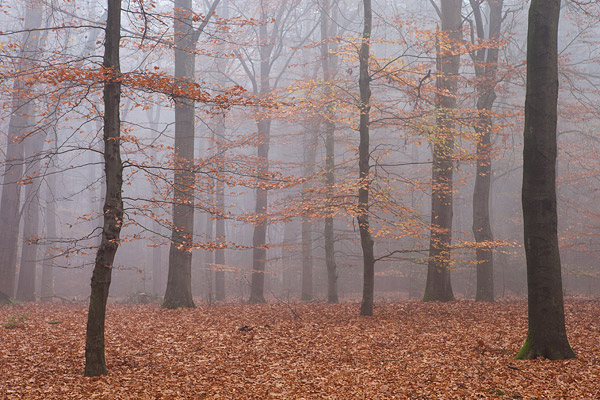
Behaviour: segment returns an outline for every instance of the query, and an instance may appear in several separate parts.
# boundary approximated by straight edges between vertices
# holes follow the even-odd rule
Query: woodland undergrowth
[[[97,378],[83,378],[86,307],[82,305],[33,304],[0,307],[0,399],[390,399],[560,399],[600,399],[600,300],[566,299],[567,333],[578,358],[560,362],[543,360],[517,361],[513,359],[525,339],[527,306],[525,301],[502,301],[492,304],[458,301],[444,304],[415,302],[375,303],[375,317],[359,317],[359,304],[347,303],[341,305],[281,303],[261,305],[227,304],[192,309],[164,310],[154,305],[133,306],[109,304],[107,315],[106,344],[108,375]]]

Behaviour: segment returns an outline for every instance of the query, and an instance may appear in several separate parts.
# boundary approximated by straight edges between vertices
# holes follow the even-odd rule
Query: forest
[[[600,3],[595,0],[88,0],[6,0],[0,4],[0,399],[559,399],[600,398],[600,230],[600,134]]]

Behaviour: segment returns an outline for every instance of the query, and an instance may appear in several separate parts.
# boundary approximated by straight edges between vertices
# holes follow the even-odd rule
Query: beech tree
[[[436,111],[436,133],[432,136],[433,144],[433,158],[431,186],[431,226],[429,256],[426,285],[423,301],[449,301],[454,300],[450,277],[450,267],[449,263],[451,250],[452,236],[453,209],[452,192],[453,188],[455,112],[457,104],[456,96],[458,88],[458,82],[460,62],[460,46],[462,18],[461,13],[462,0],[441,0],[441,6],[438,11],[441,21],[441,30],[437,52],[437,66],[438,74],[437,78]]]
[[[119,241],[123,220],[123,201],[122,196],[123,170],[120,147],[121,133],[120,109],[121,89],[120,65],[121,13],[121,0],[108,0],[108,5],[103,66],[106,74],[104,86],[104,138],[104,162],[106,185],[106,191],[103,209],[103,223],[101,243],[97,251],[91,284],[91,291],[87,324],[85,354],[84,376],[96,376],[106,374],[104,331],[105,324],[106,304],[110,286],[113,263],[119,245]]]
[[[194,241],[194,197],[195,179],[194,168],[195,116],[195,100],[187,97],[177,97],[175,101],[175,145],[174,156],[176,167],[174,181],[173,226],[169,256],[169,266],[166,290],[163,303],[164,308],[194,307],[191,284],[191,275],[192,249]],[[218,5],[219,0],[214,1],[208,13],[198,28],[194,28],[194,17],[191,0],[175,0],[174,6],[175,64],[175,79],[180,83],[194,84],[195,75],[196,46],[198,39]]]
[[[493,237],[490,221],[489,201],[492,175],[491,136],[494,128],[491,113],[496,97],[495,89],[497,76],[499,49],[499,43],[502,21],[503,0],[488,0],[489,20],[487,24],[484,22],[481,10],[481,2],[477,0],[469,0],[474,15],[477,39],[490,42],[489,47],[480,48],[471,53],[475,66],[478,116],[475,128],[477,143],[477,154],[475,183],[473,195],[473,231],[476,242],[477,280],[476,301],[494,301],[493,264],[493,250],[489,247]]]
[[[561,0],[532,0],[529,11],[527,46],[527,79],[525,105],[522,200],[524,227],[524,243],[527,265],[528,309],[528,332],[526,340],[516,359],[533,359],[541,357],[557,360],[576,357],[567,340],[564,313],[562,279],[557,228],[556,172],[557,146],[558,58],[557,42]]]
[[[40,204],[38,195],[40,190],[40,179],[34,175],[39,173],[41,165],[39,157],[43,147],[45,136],[41,132],[36,132],[26,141],[25,152],[25,176],[32,176],[30,182],[25,189],[25,203],[23,207],[23,242],[21,250],[20,269],[19,271],[16,298],[21,301],[36,301],[35,295],[36,269],[38,256],[37,245],[34,240],[39,236],[39,212]]]
[[[359,125],[359,134],[360,138],[359,149],[359,178],[358,201],[357,220],[359,228],[363,255],[363,293],[360,315],[373,315],[374,277],[374,242],[370,232],[369,213],[369,202],[370,180],[369,174],[370,166],[370,148],[369,144],[370,136],[369,130],[370,122],[370,101],[371,95],[369,65],[372,24],[372,17],[371,0],[363,0],[364,14],[363,30],[359,55],[359,87],[360,97],[358,108],[360,114]]]
[[[336,33],[336,22],[333,16],[334,8],[329,0],[322,0],[320,17],[321,43],[320,47],[321,55],[321,64],[325,85],[325,93],[327,104],[323,121],[325,141],[325,166],[326,214],[324,221],[324,237],[325,259],[327,274],[327,303],[338,303],[337,270],[335,258],[334,220],[333,215],[334,209],[333,200],[335,180],[335,134],[336,128],[334,120],[335,109],[334,104],[335,91],[333,84],[333,80],[337,71],[337,57],[335,53],[337,46],[333,38]]]
[[[34,84],[29,73],[38,50],[40,38],[39,32],[31,31],[40,27],[42,22],[43,2],[35,1],[25,5],[26,9],[18,65],[18,73],[15,78],[12,93],[13,99],[7,137],[6,160],[4,164],[4,171],[0,209],[0,262],[0,292],[10,297],[14,296],[20,219],[21,186],[19,182],[23,175],[24,151],[24,142],[33,126],[33,98],[30,94]]]

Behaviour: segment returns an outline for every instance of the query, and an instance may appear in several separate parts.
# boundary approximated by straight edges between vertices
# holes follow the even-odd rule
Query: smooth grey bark
[[[491,136],[493,129],[493,121],[490,113],[496,98],[495,88],[496,84],[499,50],[498,40],[501,33],[503,0],[488,0],[489,18],[487,39],[492,42],[493,46],[486,49],[480,49],[471,54],[475,65],[478,118],[475,128],[477,139],[477,151],[476,172],[473,199],[473,224],[472,228],[476,242],[477,280],[476,301],[494,302],[494,291],[493,270],[494,264],[493,249],[485,244],[494,240],[490,222],[490,198],[492,171],[491,144]],[[485,29],[479,1],[475,0],[470,0],[475,20],[477,36],[480,40],[486,40]]]
[[[152,247],[152,293],[157,296],[159,296],[162,290],[162,246],[158,245]],[[154,108],[147,111],[148,119],[150,122],[150,127],[152,132],[158,132],[158,126],[160,119],[161,107],[157,105]],[[161,231],[161,224],[154,218],[152,224],[152,228],[155,235],[160,235]],[[153,157],[157,157],[159,151],[153,151]]]
[[[174,99],[175,105],[175,144],[174,157],[176,166],[174,177],[173,225],[169,255],[169,264],[167,285],[162,307],[172,309],[181,307],[186,308],[195,307],[192,296],[191,274],[192,250],[194,239],[194,202],[195,180],[194,168],[195,132],[195,108],[194,99],[178,97]],[[198,29],[194,29],[193,22],[192,0],[175,0],[174,4],[175,78],[180,84],[193,84],[195,80],[195,61],[196,45],[199,37],[207,23],[212,16],[219,0],[215,0],[201,25]]]
[[[357,219],[359,227],[363,257],[363,293],[360,314],[368,317],[373,314],[374,287],[374,243],[370,232],[369,213],[369,203],[370,181],[369,173],[370,167],[369,163],[370,159],[370,102],[371,94],[370,83],[371,77],[369,71],[370,45],[372,25],[372,17],[371,0],[363,0],[364,14],[362,41],[359,56],[359,82],[360,102],[358,106],[360,114],[359,125],[360,142],[359,147],[359,174],[358,207]]]
[[[195,146],[194,142],[195,112],[194,100],[186,98],[175,98],[175,147],[174,154],[175,164],[174,183],[173,226],[169,256],[169,264],[167,286],[162,306],[166,308],[195,307],[192,296],[191,275],[192,252],[194,229],[194,178],[193,167]],[[175,79],[182,84],[195,82],[195,60],[196,42],[193,37],[192,0],[174,0],[175,67]]]
[[[39,217],[40,205],[39,201],[40,179],[34,176],[40,173],[40,154],[43,148],[45,136],[40,132],[36,132],[25,141],[26,167],[25,175],[33,177],[31,183],[26,186],[25,191],[25,203],[23,209],[23,243],[21,249],[20,269],[19,272],[16,296],[17,300],[34,302],[36,298],[35,294],[36,268],[38,256],[37,251],[38,246],[35,242],[39,234]]]
[[[215,300],[220,301],[224,301],[226,298],[225,275],[224,266],[225,268],[225,248],[223,244],[226,240],[225,235],[225,219],[222,217],[218,217],[215,222],[215,228],[216,242],[219,246],[215,252]],[[217,205],[218,209],[224,212],[225,208],[225,203],[224,182],[219,179],[216,183],[216,187]]]
[[[283,272],[282,277],[282,290],[281,292],[283,296],[289,298],[294,291],[298,289],[298,285],[296,281],[296,277],[298,272],[295,268],[294,259],[294,254],[296,247],[295,239],[296,240],[294,227],[296,222],[293,218],[284,222],[283,237],[281,245],[281,267]]]
[[[335,114],[334,104],[335,92],[333,84],[333,80],[337,70],[337,57],[335,53],[338,45],[332,39],[336,34],[336,26],[330,15],[331,7],[329,0],[323,0],[321,4],[320,26],[321,40],[320,48],[323,77],[325,84],[325,100],[327,104],[323,123],[325,140],[325,172],[326,216],[324,220],[324,237],[325,259],[327,274],[327,295],[328,303],[338,303],[337,270],[335,259],[334,219],[333,214],[335,206],[333,202],[335,179],[335,135],[336,127],[334,122]]]
[[[453,114],[457,104],[456,95],[458,88],[460,57],[461,24],[462,20],[461,11],[462,0],[441,0],[441,36],[437,51],[437,69],[438,73],[437,82],[436,108],[437,113],[436,120],[437,130],[433,135],[432,183],[431,204],[431,225],[429,257],[426,284],[423,301],[449,301],[454,300],[450,277],[450,270],[449,263],[451,255],[453,208],[453,190],[454,136],[455,123]]]
[[[313,298],[313,228],[312,216],[305,212],[302,216],[301,230],[302,248],[301,301],[311,301]],[[305,178],[309,178],[303,184],[302,201],[307,205],[310,200],[310,195],[313,185],[310,178],[314,175],[315,169],[317,141],[317,127],[313,122],[309,127],[306,133],[308,141],[304,151],[304,169],[303,174]]]
[[[87,324],[85,354],[84,376],[96,376],[106,374],[105,348],[104,333],[105,326],[106,304],[110,286],[113,263],[119,244],[120,233],[123,221],[122,185],[123,181],[122,172],[123,168],[120,151],[120,100],[121,96],[120,67],[120,56],[121,0],[108,0],[108,8],[103,66],[110,73],[104,84],[104,161],[106,185],[106,192],[103,210],[104,221],[101,241],[96,257],[91,283],[91,291]]]
[[[256,193],[255,213],[257,218],[253,234],[253,250],[251,288],[249,303],[265,303],[264,293],[265,268],[267,253],[266,245],[268,196],[268,190],[263,187],[257,187]],[[274,38],[269,37],[266,24],[262,23],[259,27],[260,81],[258,92],[260,98],[265,98],[271,91],[271,84],[270,75],[272,63],[271,57],[274,47]],[[259,176],[267,175],[269,168],[269,157],[271,118],[267,116],[258,116],[256,126],[261,139],[257,148],[258,166],[257,171]],[[261,20],[267,20],[264,5],[261,9]]]
[[[35,82],[30,81],[26,73],[20,76],[15,77],[13,88],[12,111],[9,123],[7,139],[6,155],[0,202],[0,262],[0,292],[12,298],[15,292],[16,264],[18,246],[20,218],[21,186],[18,182],[22,178],[23,172],[24,153],[23,140],[32,127],[33,106],[32,99],[29,93]],[[43,6],[42,2],[27,3],[24,26],[25,31],[22,38],[18,66],[18,71],[28,71],[31,67],[39,46],[40,34],[28,30],[40,28],[42,21]]]
[[[557,226],[556,175],[557,141],[558,59],[557,42],[561,0],[532,0],[529,11],[527,47],[527,82],[526,86],[523,167],[522,201],[524,224],[524,242],[527,266],[528,306],[528,336],[523,346],[516,359],[534,359],[540,357],[556,360],[576,357],[567,340],[565,324],[561,271]]]
[[[215,231],[216,238],[216,242],[220,245],[215,252],[215,262],[216,266],[215,277],[215,299],[218,301],[225,301],[226,297],[225,272],[226,252],[224,244],[226,240],[225,218],[221,215],[217,215]],[[215,132],[217,143],[217,151],[220,155],[223,151],[223,144],[226,132],[226,114],[224,111],[216,116],[217,120]],[[225,182],[221,179],[217,179],[215,184],[216,198],[216,205],[220,213],[225,213],[226,202],[225,189]],[[224,19],[229,19],[229,2],[226,0],[221,3],[219,14]],[[222,57],[216,60],[218,70],[224,70],[226,62]],[[218,83],[225,85],[221,76]]]
[[[53,252],[54,241],[57,237],[56,232],[56,204],[54,196],[56,188],[56,177],[54,168],[49,168],[49,173],[46,179],[47,184],[45,204],[45,215],[46,239],[48,243],[42,263],[42,270],[40,294],[40,300],[43,302],[50,302],[54,296]]]
[[[266,244],[267,222],[268,192],[266,188],[258,187],[256,191],[255,213],[258,219],[255,225],[253,235],[253,256],[252,260],[253,264],[251,282],[251,290],[249,303],[265,303],[264,293],[265,269],[267,253]],[[267,173],[269,167],[268,160],[271,120],[259,120],[257,124],[258,130],[262,137],[258,146],[258,157],[259,163],[258,170],[258,174],[262,175]]]
[[[213,250],[206,249],[204,252],[204,268],[206,279],[206,297],[209,304],[212,305],[215,295],[215,291],[213,285],[213,281],[212,277],[214,269],[214,254]],[[209,242],[213,241],[214,222],[212,217],[210,213],[205,213],[205,240]],[[212,188],[208,190],[212,193]]]

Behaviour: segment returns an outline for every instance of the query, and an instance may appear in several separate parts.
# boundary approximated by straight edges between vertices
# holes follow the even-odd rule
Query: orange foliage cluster
[[[578,355],[577,359],[562,362],[512,360],[526,336],[526,301],[516,301],[482,304],[466,301],[438,304],[414,302],[376,304],[375,317],[358,317],[356,304],[331,305],[319,304],[222,305],[195,309],[168,311],[152,306],[109,305],[107,317],[107,360],[109,375],[98,378],[83,378],[86,307],[79,305],[27,305],[21,308],[0,307],[0,322],[17,321],[12,329],[0,327],[0,398],[5,399],[270,399],[494,399],[595,399],[600,398],[600,301],[571,299],[566,302],[567,325],[571,343]]]

